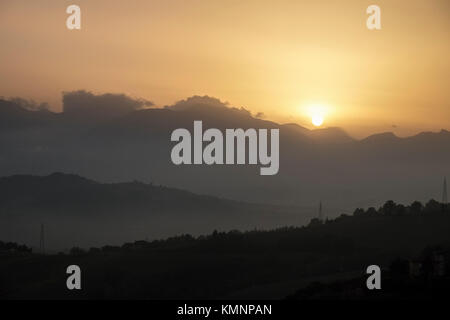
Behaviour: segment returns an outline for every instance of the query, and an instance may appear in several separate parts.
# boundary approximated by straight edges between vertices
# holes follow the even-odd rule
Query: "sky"
[[[345,0],[341,1],[255,0],[127,0],[58,0],[0,0],[0,96],[32,99],[38,102],[48,102],[53,110],[61,110],[61,92],[84,89],[96,93],[122,93],[154,102],[156,106],[165,106],[194,95],[209,95],[228,102],[231,106],[244,107],[254,113],[263,112],[266,119],[283,123],[294,122],[312,129],[311,112],[323,112],[323,127],[341,127],[353,136],[362,137],[379,132],[392,131],[401,137],[424,131],[450,130],[450,0]],[[81,30],[67,30],[66,25],[66,8],[73,3],[81,7]],[[381,30],[368,30],[366,26],[366,7],[376,3],[381,9]]]

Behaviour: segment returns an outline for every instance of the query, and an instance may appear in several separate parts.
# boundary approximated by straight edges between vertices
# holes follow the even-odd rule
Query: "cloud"
[[[241,108],[233,107],[229,106],[229,102],[224,102],[217,98],[211,97],[206,95],[204,96],[199,96],[195,95],[184,100],[180,100],[173,105],[164,107],[176,111],[183,111],[191,109],[191,108],[200,106],[214,109],[214,108],[222,110],[226,110],[235,112],[239,112],[240,114],[244,114],[247,116],[251,116],[251,112],[241,106]]]
[[[143,99],[135,99],[123,94],[113,94],[109,93],[98,95],[92,93],[84,90],[78,90],[80,91],[63,92],[63,112],[72,115],[107,116],[119,116],[145,107],[152,106],[153,102]]]
[[[262,119],[266,118],[265,117],[265,114],[262,112],[258,112],[255,116],[255,118]]]
[[[177,111],[181,111],[189,109],[196,106],[203,105],[204,105],[215,108],[227,108],[228,106],[228,102],[223,102],[220,100],[216,98],[207,96],[208,95],[202,96],[195,95],[184,100],[181,100],[170,106],[166,106],[166,108]]]
[[[8,100],[9,101],[25,109],[32,111],[38,111],[49,110],[50,108],[48,104],[49,103],[44,102],[42,103],[38,103],[33,100],[29,100],[18,97],[13,97]]]

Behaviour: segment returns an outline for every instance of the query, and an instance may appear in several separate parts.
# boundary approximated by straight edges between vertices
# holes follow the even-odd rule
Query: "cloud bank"
[[[92,93],[84,90],[78,90],[80,91],[63,92],[63,112],[70,115],[81,116],[89,115],[90,116],[119,116],[145,107],[152,106],[153,102],[143,99],[135,99],[123,94],[113,94],[109,93],[98,95]]]

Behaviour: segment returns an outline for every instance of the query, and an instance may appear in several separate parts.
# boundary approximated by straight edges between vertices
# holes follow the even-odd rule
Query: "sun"
[[[331,116],[333,112],[334,108],[330,104],[322,102],[310,101],[305,101],[302,105],[297,108],[298,112],[301,118],[302,118],[302,122],[309,119],[314,127],[318,128],[322,126]]]
[[[313,115],[312,116],[312,124],[317,127],[319,127],[323,124],[324,120],[324,119],[323,115],[317,114]]]
[[[311,119],[312,124],[316,127],[321,127],[325,120],[325,117],[328,113],[329,108],[328,105],[321,103],[310,103],[305,106],[305,112]]]

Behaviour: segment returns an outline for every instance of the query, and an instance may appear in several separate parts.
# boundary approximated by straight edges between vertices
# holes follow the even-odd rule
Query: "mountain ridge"
[[[424,200],[438,195],[444,175],[450,176],[450,133],[446,130],[420,134],[405,138],[396,136],[392,133],[377,134],[361,140],[354,139],[338,128],[329,128],[310,130],[295,124],[280,124],[253,116],[246,109],[230,107],[216,98],[212,107],[205,104],[210,98],[200,98],[183,102],[181,108],[140,108],[129,110],[123,116],[102,118],[90,117],[73,117],[69,114],[22,110],[29,121],[17,121],[12,117],[0,117],[0,142],[4,151],[0,155],[0,176],[22,173],[44,175],[57,171],[75,173],[100,182],[148,181],[197,193],[254,203],[282,204],[315,207],[321,199],[332,214],[361,205],[368,206],[378,205],[386,198],[407,202],[413,199]],[[260,178],[256,166],[247,165],[233,166],[229,165],[177,166],[171,162],[170,154],[174,143],[170,141],[170,135],[177,127],[192,130],[194,120],[203,120],[203,129],[214,128],[221,130],[231,128],[280,129],[280,170],[276,176]],[[79,112],[84,112],[87,108],[80,108]]]
[[[440,135],[450,133],[448,130],[443,128],[438,131],[423,131],[409,136],[401,137],[397,136],[392,132],[373,133],[364,138],[356,139],[349,136],[343,128],[337,127],[327,127],[311,129],[306,128],[296,123],[280,123],[270,120],[265,120],[257,118],[244,108],[229,107],[226,103],[221,106],[208,104],[209,103],[204,101],[196,104],[187,104],[180,108],[175,105],[160,107],[137,109],[120,116],[107,120],[114,122],[121,118],[138,118],[145,122],[145,117],[163,114],[171,114],[166,111],[179,112],[187,112],[196,115],[200,115],[206,111],[206,113],[212,115],[216,114],[216,118],[224,114],[234,116],[238,115],[250,118],[254,121],[280,127],[295,128],[297,132],[304,132],[308,135],[317,138],[322,131],[332,135],[337,133],[346,136],[352,140],[359,141],[367,141],[381,137],[390,136],[397,139],[406,139],[426,135]],[[67,112],[56,112],[45,109],[41,110],[29,110],[11,101],[0,99],[0,113],[3,119],[8,116],[23,117],[32,120],[34,115],[36,121],[42,119],[46,116],[51,117],[53,121],[58,121],[60,116],[71,117]],[[200,96],[194,96],[187,99],[194,98]],[[218,110],[221,113],[217,117]]]
[[[48,247],[52,249],[58,249],[76,244],[85,246],[110,242],[130,241],[137,238],[158,238],[187,233],[199,234],[215,230],[227,230],[266,229],[288,225],[303,225],[310,219],[311,211],[303,208],[249,203],[194,193],[185,190],[136,181],[116,183],[102,183],[73,174],[58,173],[43,176],[29,175],[16,175],[0,178],[0,232],[7,241],[35,243],[36,232],[41,224],[45,225],[50,235]],[[83,231],[82,239],[77,233]],[[58,239],[56,244],[52,239]]]

